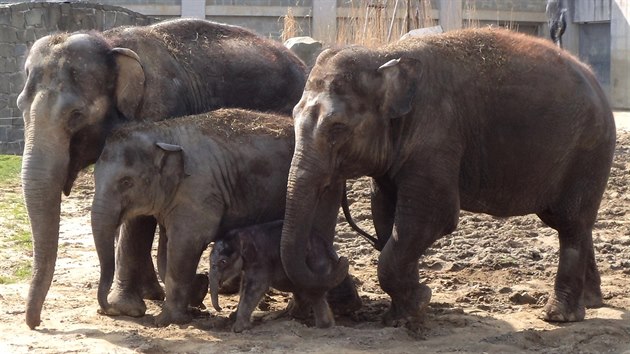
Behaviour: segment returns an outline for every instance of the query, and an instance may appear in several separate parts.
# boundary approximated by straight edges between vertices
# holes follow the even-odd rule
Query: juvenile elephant
[[[103,313],[112,313],[108,297],[114,274],[114,241],[117,229],[122,223],[139,215],[152,215],[165,230],[168,240],[166,249],[167,263],[165,278],[166,299],[161,313],[156,319],[156,324],[160,326],[172,323],[186,323],[192,319],[186,308],[191,299],[191,285],[202,252],[215,237],[231,229],[275,220],[283,215],[287,178],[294,146],[293,124],[287,117],[234,109],[223,109],[204,114],[124,127],[114,132],[108,139],[94,170],[96,191],[92,207],[92,228],[101,268],[98,296],[99,304]],[[347,259],[344,264],[347,270]]]
[[[237,333],[252,327],[251,316],[254,310],[270,287],[283,291],[293,292],[294,296],[293,311],[309,311],[312,307],[317,327],[322,328],[334,326],[334,317],[325,297],[320,295],[314,297],[309,293],[296,289],[287,277],[282,265],[280,257],[280,241],[283,224],[282,220],[232,230],[215,242],[210,257],[210,270],[209,285],[213,307],[218,311],[222,311],[218,299],[218,290],[224,280],[228,280],[242,273],[242,279],[239,302],[232,330]],[[332,262],[338,262],[337,254],[323,240],[317,239],[312,244],[313,249],[307,262],[311,269],[325,269]],[[329,257],[317,257],[325,254]]]
[[[149,26],[117,28],[102,33],[94,32],[61,33],[43,37],[34,43],[25,62],[26,82],[17,102],[25,120],[25,144],[22,173],[25,200],[32,226],[34,249],[33,277],[27,301],[26,321],[31,329],[40,324],[41,309],[53,277],[58,245],[61,193],[69,194],[78,172],[96,161],[102,150],[105,139],[115,127],[129,122],[161,119],[204,112],[221,107],[235,107],[288,113],[299,99],[306,79],[306,66],[281,44],[258,36],[243,28],[200,20],[187,19],[167,21]],[[155,275],[150,255],[156,220],[139,216],[128,221],[122,230],[117,271],[116,291],[112,294],[112,305],[119,313],[137,316],[144,314],[145,308],[142,298],[162,299],[164,295]]]
[[[391,296],[391,305],[383,320],[390,325],[417,319],[431,297],[430,288],[419,284],[418,259],[435,240],[456,229],[460,209],[504,217],[534,213],[545,223],[558,231],[560,242],[559,264],[554,289],[543,312],[543,319],[550,321],[579,321],[584,319],[586,306],[598,306],[602,299],[592,240],[592,230],[611,166],[615,142],[615,123],[605,95],[590,69],[568,53],[543,40],[503,30],[477,29],[409,39],[377,49],[355,47],[322,52],[311,72],[301,99],[294,109],[296,148],[290,171],[281,248],[282,261],[288,276],[297,287],[311,287],[314,279],[336,278],[338,274],[315,273],[306,265],[308,239],[316,211],[338,208],[320,199],[322,192],[338,186],[347,179],[366,175],[373,178],[372,212],[377,234],[384,247],[379,257],[378,277],[381,288]]]

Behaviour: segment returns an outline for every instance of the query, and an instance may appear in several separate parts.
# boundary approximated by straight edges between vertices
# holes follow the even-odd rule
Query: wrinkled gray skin
[[[231,109],[222,109],[204,114],[139,125],[130,125],[114,132],[108,139],[94,170],[96,190],[92,207],[92,229],[101,268],[98,296],[101,311],[108,314],[114,311],[108,297],[114,274],[114,242],[117,228],[123,223],[139,215],[153,216],[163,228],[167,236],[165,282],[166,299],[161,313],[156,317],[156,325],[163,326],[172,323],[187,323],[192,319],[186,308],[191,301],[191,288],[201,253],[214,238],[230,229],[275,220],[283,215],[288,172],[294,146],[293,127],[289,117]]]
[[[287,292],[294,292],[294,302],[293,313],[313,310],[316,327],[323,328],[334,326],[334,318],[325,297],[321,295],[314,297],[309,293],[296,289],[286,275],[280,259],[280,242],[283,224],[281,220],[230,231],[223,237],[215,242],[210,257],[210,271],[209,284],[213,306],[217,311],[221,311],[218,300],[218,291],[224,280],[228,280],[242,273],[242,279],[239,302],[236,314],[236,319],[232,328],[234,332],[241,332],[252,327],[251,318],[252,313],[270,287]],[[329,265],[338,261],[336,254],[323,240],[317,239],[312,245],[307,262],[311,269],[326,272]],[[338,284],[343,280],[342,276],[336,280]],[[324,254],[328,257],[319,257]],[[297,313],[298,317],[303,314]]]
[[[484,29],[461,31],[406,40],[375,50],[356,47],[322,52],[310,74],[302,98],[294,109],[296,148],[290,171],[281,248],[282,261],[288,276],[297,287],[312,287],[312,277],[335,276],[330,274],[313,274],[306,263],[307,245],[315,213],[335,208],[321,199],[322,193],[348,179],[366,175],[373,178],[372,213],[378,237],[386,245],[379,256],[378,277],[381,288],[391,296],[391,304],[383,322],[392,325],[416,322],[431,297],[430,288],[419,283],[418,260],[435,240],[456,230],[460,209],[503,217],[535,213],[548,225],[558,231],[560,243],[559,262],[554,288],[543,311],[543,319],[550,321],[582,321],[586,306],[599,306],[602,301],[599,275],[595,261],[592,239],[592,230],[609,173],[615,144],[615,127],[612,113],[604,93],[590,69],[575,58],[544,40],[501,30]]]
[[[57,254],[61,193],[68,195],[79,171],[97,160],[106,138],[114,127],[132,121],[153,120],[198,113],[221,107],[237,107],[288,113],[298,100],[305,82],[306,68],[296,57],[280,44],[260,37],[242,28],[198,20],[168,21],[145,27],[118,28],[104,32],[64,33],[43,37],[34,43],[25,62],[26,82],[17,102],[25,122],[25,144],[22,173],[25,200],[32,227],[34,248],[33,276],[27,302],[26,321],[30,329],[40,325],[41,309],[52,280]],[[155,275],[149,252],[155,227],[155,219],[139,216],[124,225],[121,236],[115,289],[111,305],[118,313],[136,316],[144,314],[145,308],[142,298],[161,299],[164,295]]]

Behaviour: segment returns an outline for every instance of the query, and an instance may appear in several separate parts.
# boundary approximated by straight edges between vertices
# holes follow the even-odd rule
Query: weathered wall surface
[[[39,38],[54,32],[96,29],[103,30],[123,25],[142,25],[157,21],[158,20],[120,7],[113,6],[83,3],[19,3],[0,5],[0,154],[21,154],[23,147],[23,122],[20,110],[16,107],[16,100],[24,84],[23,65],[28,49],[33,42]]]
[[[614,107],[627,110],[630,110],[630,14],[630,0],[614,0],[612,4],[611,19],[611,60],[610,65],[611,83],[611,102]]]

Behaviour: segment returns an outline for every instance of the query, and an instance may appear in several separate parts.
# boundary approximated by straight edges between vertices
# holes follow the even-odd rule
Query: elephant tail
[[[354,221],[350,212],[348,199],[347,196],[347,188],[344,182],[342,201],[341,205],[346,220],[353,230],[365,238],[367,242],[371,244],[376,250],[381,251],[384,246],[377,238],[371,235],[359,227]]]

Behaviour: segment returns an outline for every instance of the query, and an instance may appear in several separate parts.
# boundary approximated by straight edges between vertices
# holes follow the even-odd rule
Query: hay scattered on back
[[[504,36],[513,36],[514,32],[506,31],[508,30],[484,28],[485,29],[470,29],[431,35],[419,38],[413,38],[391,45],[391,47],[403,50],[422,47],[423,50],[442,58],[456,59],[468,62],[474,61],[479,63],[481,68],[500,67],[507,61],[505,50],[505,46],[500,42]]]
[[[70,35],[70,33],[64,32],[62,33],[51,34],[49,38],[50,38],[48,43],[51,47],[52,46],[62,43],[67,40],[67,39]]]
[[[128,124],[114,131],[108,140],[113,141],[128,139],[136,131],[159,131],[174,132],[181,129],[198,131],[206,136],[226,141],[240,138],[264,135],[276,138],[287,137],[293,137],[294,133],[292,117],[288,116],[277,115],[240,109],[221,109],[201,114],[169,119],[156,122],[146,122]]]
[[[219,137],[232,138],[247,136],[264,135],[275,137],[286,137],[294,135],[293,122],[292,117],[238,109],[221,109],[199,115],[182,118],[180,123],[174,120],[164,121],[167,125],[174,124],[194,124],[207,135],[214,135]]]

